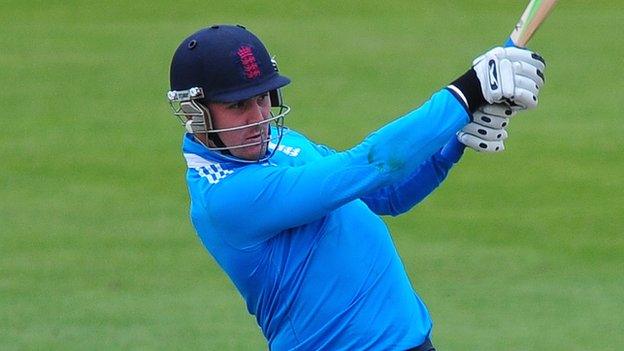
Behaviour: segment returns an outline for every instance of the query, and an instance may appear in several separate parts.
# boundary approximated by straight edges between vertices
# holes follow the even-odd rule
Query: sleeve
[[[454,135],[449,142],[441,149],[420,165],[414,173],[405,179],[397,183],[389,185],[362,197],[361,198],[372,211],[379,215],[389,215],[396,216],[406,212],[425,198],[439,186],[446,177],[449,171],[459,160],[463,153],[465,146],[459,142]]]
[[[381,188],[408,178],[464,126],[470,121],[466,106],[445,89],[436,93],[426,103],[369,135],[359,144],[348,150],[329,155],[301,166],[293,167],[253,165],[242,168],[225,180],[211,188],[210,194],[202,198],[210,221],[221,231],[229,234],[226,239],[233,247],[242,248],[253,246],[270,238],[283,230],[309,223],[320,218],[336,208]]]

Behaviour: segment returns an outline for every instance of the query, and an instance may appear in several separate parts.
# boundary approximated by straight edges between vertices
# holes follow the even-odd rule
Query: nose
[[[265,119],[264,113],[264,109],[262,105],[255,101],[254,100],[253,104],[249,110],[247,118],[248,118],[249,123],[254,123],[262,121]]]

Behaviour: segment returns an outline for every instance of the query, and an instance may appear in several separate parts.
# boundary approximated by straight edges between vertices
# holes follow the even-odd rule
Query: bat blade
[[[505,46],[510,46],[525,47],[528,42],[539,27],[550,13],[558,0],[531,0],[511,34]]]

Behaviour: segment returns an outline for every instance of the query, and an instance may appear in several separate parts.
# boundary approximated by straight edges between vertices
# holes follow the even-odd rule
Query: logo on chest
[[[287,156],[296,157],[300,154],[301,150],[301,148],[297,147],[286,146],[282,144],[278,146],[274,143],[270,142],[268,146],[268,148],[272,150],[276,148],[276,145],[277,147],[277,151],[281,152],[287,155]]]

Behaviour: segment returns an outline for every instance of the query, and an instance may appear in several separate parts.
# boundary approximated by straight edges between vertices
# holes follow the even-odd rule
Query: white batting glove
[[[502,152],[505,148],[504,141],[508,136],[506,129],[509,123],[509,118],[515,115],[516,111],[512,110],[507,104],[493,104],[483,106],[473,113],[473,121],[464,127],[457,135],[458,140],[463,144],[479,152]]]
[[[506,103],[514,110],[536,108],[538,101],[539,91],[545,82],[543,73],[545,66],[544,60],[537,54],[528,50],[514,47],[496,47],[473,61],[473,68],[480,82],[483,96],[489,104],[498,103]]]

